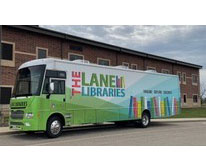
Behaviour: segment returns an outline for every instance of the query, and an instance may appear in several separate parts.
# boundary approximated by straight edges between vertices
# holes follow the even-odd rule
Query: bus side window
[[[52,79],[51,82],[54,82],[54,93],[52,94],[65,94],[65,80],[60,80]]]

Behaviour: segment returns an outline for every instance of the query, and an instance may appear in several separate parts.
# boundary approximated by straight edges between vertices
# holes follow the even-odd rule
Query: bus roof
[[[106,68],[116,70],[121,70],[133,72],[138,72],[148,74],[155,74],[167,76],[173,76],[177,77],[177,75],[167,74],[155,72],[148,72],[148,70],[144,71],[140,70],[137,70],[126,68],[114,66],[110,66],[100,65],[92,63],[87,63],[74,61],[64,60],[53,58],[45,58],[43,59],[38,59],[26,62],[22,64],[19,68],[20,69],[31,66],[42,65],[46,65],[50,64],[59,63],[72,64],[83,65],[97,67]]]

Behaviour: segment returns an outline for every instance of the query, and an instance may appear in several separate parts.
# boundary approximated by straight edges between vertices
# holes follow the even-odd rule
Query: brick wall
[[[14,85],[16,72],[19,66],[23,63],[31,60],[36,59],[36,53],[37,47],[46,48],[48,49],[48,56],[58,58],[68,59],[68,54],[72,53],[84,55],[84,59],[88,60],[92,63],[97,63],[97,58],[102,58],[111,60],[111,65],[115,66],[116,65],[121,65],[123,61],[130,64],[137,64],[139,70],[146,70],[147,66],[156,68],[157,72],[161,72],[163,68],[164,69],[168,69],[170,73],[177,74],[177,71],[185,72],[187,77],[187,85],[181,84],[181,93],[187,93],[188,99],[192,99],[193,94],[199,94],[199,83],[197,87],[192,84],[191,74],[195,74],[199,75],[199,70],[197,69],[180,65],[171,64],[171,63],[142,57],[114,51],[103,48],[93,46],[85,44],[81,44],[76,42],[65,40],[49,36],[32,32],[23,31],[12,28],[11,27],[3,26],[3,31],[2,40],[5,41],[15,43],[15,67],[5,67],[7,66],[0,67],[2,70],[1,76],[2,82],[0,82],[0,85]],[[69,49],[69,45],[78,45],[83,47],[83,51],[75,51]],[[187,106],[197,106],[191,103]],[[199,106],[200,104],[196,105]]]

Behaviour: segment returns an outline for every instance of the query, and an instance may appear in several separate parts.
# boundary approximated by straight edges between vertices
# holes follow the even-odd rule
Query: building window
[[[83,51],[83,50],[82,46],[74,45],[70,45],[70,50],[79,51]]]
[[[179,78],[179,81],[181,84],[182,78],[181,72],[177,72],[177,74]]]
[[[182,73],[182,80],[185,85],[186,83],[186,73]]]
[[[38,59],[42,59],[47,57],[48,50],[47,49],[39,48],[38,49]]]
[[[196,75],[192,75],[192,83],[193,85],[197,85],[198,81],[198,76]]]
[[[137,64],[131,64],[131,69],[137,70]]]
[[[129,63],[125,62],[122,62],[122,65],[128,67],[129,69]]]
[[[0,104],[9,104],[10,102],[11,95],[12,91],[12,87],[0,87]]]
[[[168,71],[170,70],[165,69],[162,69],[162,73],[167,74],[171,73]]]
[[[1,43],[2,47],[2,55],[1,59],[5,60],[9,60],[12,61],[13,59],[13,44],[5,43]]]
[[[98,58],[97,61],[98,64],[101,65],[110,66],[110,61],[111,60],[107,59]]]
[[[69,55],[69,59],[70,61],[79,60],[83,60],[84,58],[84,56],[83,55],[71,54]]]
[[[187,95],[185,93],[183,96],[183,103],[187,103]]]
[[[153,67],[148,66],[147,69],[148,70],[156,71],[156,69],[157,68]]]
[[[198,103],[198,95],[193,95],[193,103]]]

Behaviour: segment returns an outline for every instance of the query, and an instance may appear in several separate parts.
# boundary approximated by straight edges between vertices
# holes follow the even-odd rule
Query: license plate
[[[16,126],[17,125],[12,125],[11,128],[12,129],[20,130],[20,127]]]

